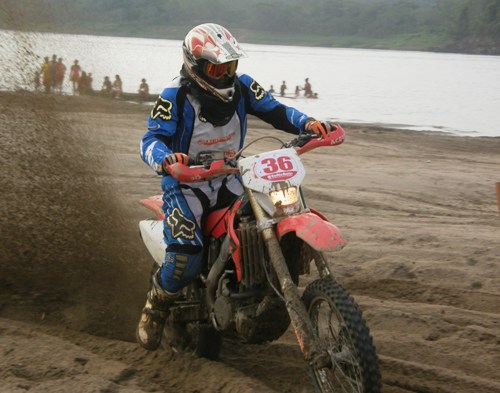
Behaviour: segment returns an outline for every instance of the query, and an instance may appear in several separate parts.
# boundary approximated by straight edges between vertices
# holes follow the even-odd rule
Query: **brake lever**
[[[234,157],[226,157],[224,160],[225,162],[228,166],[236,168],[238,165],[238,158]]]
[[[305,133],[303,133],[298,135],[298,137],[289,142],[284,145],[285,148],[299,147],[299,148],[305,145],[306,144],[311,140],[317,137],[315,134]]]

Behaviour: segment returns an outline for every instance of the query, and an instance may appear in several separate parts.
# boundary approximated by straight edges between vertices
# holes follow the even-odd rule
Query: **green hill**
[[[6,29],[122,36],[181,39],[190,28],[200,23],[209,21],[222,24],[235,34],[240,42],[320,46],[442,51],[500,55],[500,0],[275,0],[271,1],[255,0],[36,0],[3,0],[1,6],[0,28]]]

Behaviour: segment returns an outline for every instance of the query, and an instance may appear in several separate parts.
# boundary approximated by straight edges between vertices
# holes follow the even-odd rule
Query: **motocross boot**
[[[165,291],[159,284],[155,273],[152,279],[152,287],[147,296],[147,300],[145,306],[142,311],[141,317],[136,330],[136,338],[139,344],[144,348],[151,351],[156,350],[160,345],[163,331],[167,317],[170,314],[169,307],[174,301],[178,297],[178,293],[170,293]]]

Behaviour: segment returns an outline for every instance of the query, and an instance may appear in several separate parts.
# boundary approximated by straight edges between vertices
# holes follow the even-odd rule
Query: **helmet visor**
[[[221,64],[214,64],[207,61],[204,66],[204,72],[206,76],[212,79],[219,80],[225,77],[233,77],[236,71],[238,62],[237,60]]]

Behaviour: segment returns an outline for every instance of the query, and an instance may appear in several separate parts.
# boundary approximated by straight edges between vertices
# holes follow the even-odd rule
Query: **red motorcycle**
[[[175,345],[193,349],[198,356],[216,359],[222,346],[222,336],[237,336],[247,343],[262,343],[279,339],[291,323],[317,392],[380,392],[380,375],[377,355],[367,325],[357,304],[344,288],[336,281],[324,253],[341,249],[346,243],[337,227],[330,223],[325,216],[306,205],[300,186],[306,174],[299,156],[320,146],[338,146],[344,141],[345,131],[337,124],[335,131],[322,139],[306,134],[300,135],[288,143],[281,142],[283,148],[243,158],[242,153],[249,145],[230,158],[219,157],[217,152],[204,152],[196,159],[201,166],[187,166],[177,163],[168,168],[171,175],[182,182],[193,182],[236,173],[240,175],[245,192],[228,207],[210,213],[202,228],[205,241],[204,266],[197,279],[183,290],[183,294],[172,307],[165,331],[164,343],[172,342],[172,337],[178,338]],[[163,264],[166,246],[163,239],[163,216],[161,195],[140,201],[157,213],[157,219],[140,221],[140,227],[142,238],[155,261],[154,270]],[[310,272],[310,265],[313,260],[320,277],[307,285],[301,297],[298,288],[300,276]]]

